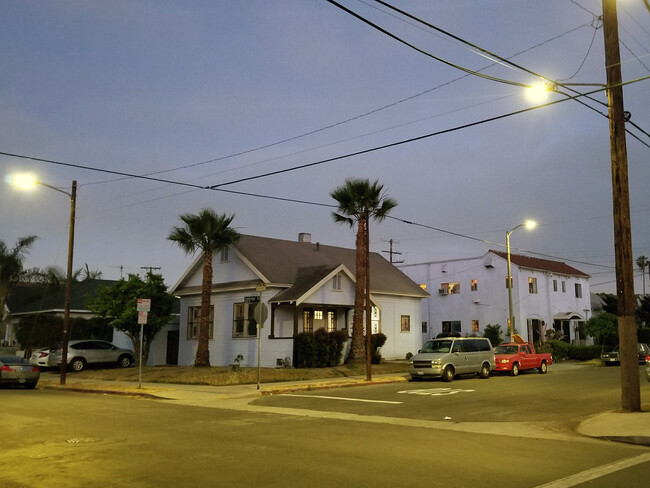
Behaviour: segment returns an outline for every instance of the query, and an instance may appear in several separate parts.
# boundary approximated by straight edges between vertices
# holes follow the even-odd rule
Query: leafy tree
[[[618,315],[617,301],[617,297],[615,294],[601,293],[596,294],[602,299],[603,303],[603,311],[611,314]]]
[[[16,243],[13,249],[9,249],[4,241],[0,240],[0,329],[4,331],[5,311],[5,305],[10,286],[19,280],[23,272],[23,265],[24,259],[31,246],[38,237],[34,235],[19,238]]]
[[[213,266],[212,261],[213,253],[228,247],[239,240],[239,233],[229,226],[235,215],[228,216],[224,214],[219,215],[214,210],[205,208],[197,214],[185,214],[178,217],[184,223],[183,227],[175,226],[167,238],[174,242],[187,254],[193,254],[199,249],[203,255],[203,267],[201,301],[199,333],[196,355],[194,365],[204,367],[210,367],[209,352],[209,324]]]
[[[103,317],[109,318],[112,327],[125,333],[131,339],[136,357],[140,357],[140,326],[138,322],[137,298],[151,299],[151,309],[148,313],[147,322],[143,329],[144,344],[142,349],[143,363],[146,364],[149,354],[151,343],[158,332],[169,322],[175,297],[168,293],[162,275],[149,272],[146,276],[146,280],[135,274],[129,274],[127,279],[121,279],[111,286],[99,288],[95,297],[87,301],[89,309],[98,313]]]
[[[650,296],[646,295],[640,297],[639,304],[637,311],[639,322],[642,327],[648,327],[650,324]]]
[[[348,361],[360,363],[364,360],[365,355],[363,323],[364,312],[365,294],[369,276],[369,223],[371,219],[381,222],[398,203],[394,200],[383,195],[383,186],[376,181],[372,183],[367,179],[347,179],[344,185],[332,190],[331,195],[338,203],[338,211],[331,214],[337,223],[347,224],[352,228],[357,225],[356,242],[355,293],[351,348]]]
[[[642,255],[637,258],[636,263],[640,270],[641,269],[643,280],[643,292],[644,296],[646,294],[645,279],[645,269],[648,268],[650,269],[650,262],[647,257]]]
[[[597,315],[593,316],[584,323],[583,329],[586,334],[599,340],[604,347],[606,341],[616,339],[618,332],[618,318],[615,314],[604,312]]]
[[[492,325],[488,324],[484,329],[483,337],[488,338],[490,341],[493,347],[500,345],[502,341],[501,334],[502,334],[501,327],[499,324]]]

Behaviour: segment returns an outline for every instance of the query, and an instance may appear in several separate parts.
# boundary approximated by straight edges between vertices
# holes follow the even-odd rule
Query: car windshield
[[[449,352],[453,341],[449,340],[432,340],[426,342],[420,352],[427,353],[432,353],[430,352],[439,353],[445,353]]]
[[[495,353],[496,354],[516,354],[518,351],[518,346],[510,345],[507,346],[501,345],[496,348]]]

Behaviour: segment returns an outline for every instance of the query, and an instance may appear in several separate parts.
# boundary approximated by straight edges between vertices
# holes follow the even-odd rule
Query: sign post
[[[261,284],[256,287],[256,291],[259,292],[259,301],[254,310],[254,314],[257,324],[258,347],[257,368],[257,389],[260,389],[261,358],[261,329],[268,315],[268,308],[262,303],[262,294],[266,289],[265,284]]]
[[[143,328],[146,323],[147,325],[148,313],[151,307],[151,299],[137,299],[138,323],[140,326],[140,341],[139,362],[138,360],[139,368],[139,381],[138,388],[141,388],[142,380],[142,370],[143,348]]]

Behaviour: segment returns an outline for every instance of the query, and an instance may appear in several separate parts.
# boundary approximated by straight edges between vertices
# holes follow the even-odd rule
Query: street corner
[[[383,376],[381,377],[372,379],[369,381],[364,378],[345,378],[326,380],[322,380],[318,382],[312,382],[294,383],[283,385],[274,385],[260,390],[260,394],[264,396],[271,395],[275,395],[300,391],[308,391],[365,386],[404,382],[408,381],[407,376]]]
[[[129,385],[109,385],[105,383],[74,383],[62,385],[59,382],[47,381],[40,381],[38,385],[38,389],[53,389],[77,392],[103,394],[132,396],[156,399],[165,399],[163,392],[166,390],[162,388],[139,388]]]

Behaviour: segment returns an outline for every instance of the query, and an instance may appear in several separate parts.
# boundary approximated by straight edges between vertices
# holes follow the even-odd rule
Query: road
[[[456,487],[646,487],[650,469],[649,448],[585,438],[566,428],[583,416],[619,405],[614,368],[584,368],[568,372],[491,378],[487,380],[465,379],[450,383],[424,382],[329,390],[261,398],[254,401],[221,401],[212,408],[190,406],[161,400],[49,390],[1,390],[3,451],[0,460],[0,487],[5,488],[132,487],[136,488],[195,487],[386,487],[419,486]],[[501,426],[503,431],[481,431],[479,424]],[[472,426],[472,431],[453,430],[464,425]],[[646,402],[650,393],[644,384],[643,393]]]

